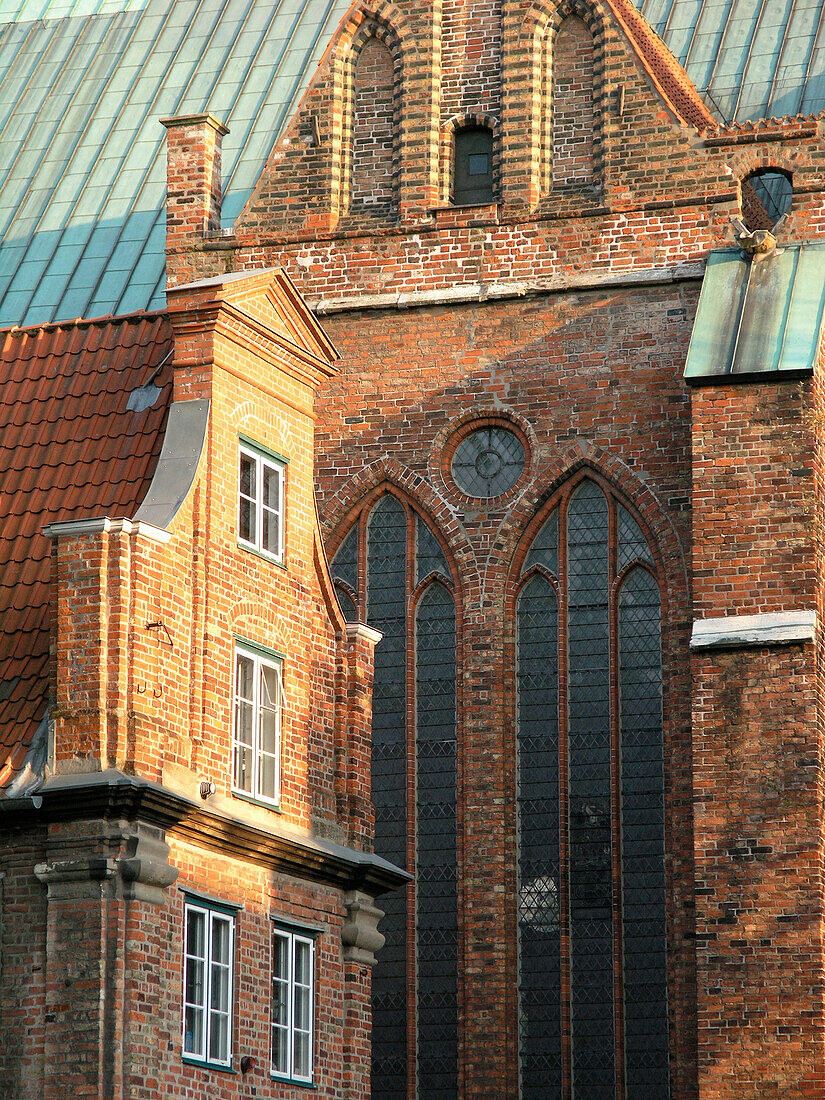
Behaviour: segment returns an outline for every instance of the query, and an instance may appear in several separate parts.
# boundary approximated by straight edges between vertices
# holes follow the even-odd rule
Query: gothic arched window
[[[387,940],[373,973],[372,1095],[387,1100],[406,1100],[408,1093],[408,1033],[414,1031],[418,1100],[449,1100],[457,1095],[458,971],[456,753],[456,606],[452,576],[439,540],[419,513],[393,495],[386,494],[364,509],[339,546],[330,567],[345,617],[361,619],[384,634],[376,649],[373,698],[372,791],[376,819],[375,852],[416,874],[413,887],[381,898],[386,914],[380,927]],[[407,964],[411,948],[417,963],[411,974]],[[411,788],[418,792],[415,804],[407,796]]]
[[[524,1100],[561,1100],[570,1081],[574,1100],[617,1100],[617,1081],[625,1080],[623,1096],[666,1100],[669,1091],[660,594],[652,553],[639,525],[623,505],[593,480],[585,479],[568,488],[533,539],[522,565],[516,602],[519,1020],[521,1094]]]

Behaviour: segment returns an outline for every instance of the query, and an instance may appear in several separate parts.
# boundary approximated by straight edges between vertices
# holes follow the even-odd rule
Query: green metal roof
[[[635,6],[642,12],[689,74],[696,87],[719,119],[727,123],[777,116],[819,113],[825,106],[825,28],[823,24],[824,0],[634,0]]]
[[[230,225],[242,207],[348,5],[350,0],[55,0],[0,0],[0,324],[28,324],[82,316],[89,317],[164,306],[165,184],[165,132],[158,119],[170,115],[211,112],[231,129],[224,141],[225,218]]]
[[[752,259],[737,249],[711,252],[705,274],[685,368],[685,380],[692,384],[759,377],[765,380],[800,377],[813,369],[819,345],[825,309],[825,245],[792,245]]]
[[[27,324],[160,307],[164,305],[165,179],[165,133],[158,120],[171,115],[211,112],[231,128],[224,141],[225,225],[234,222],[349,4],[349,0],[0,0],[0,325]],[[776,113],[819,112],[825,105],[825,0],[634,0],[723,116],[738,119]]]

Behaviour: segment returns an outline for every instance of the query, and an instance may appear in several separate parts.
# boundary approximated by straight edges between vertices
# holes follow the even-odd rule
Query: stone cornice
[[[0,816],[14,820],[62,821],[92,819],[137,821],[153,825],[184,840],[233,858],[246,860],[284,874],[375,896],[405,884],[412,876],[373,853],[358,851],[274,822],[270,831],[216,811],[152,782],[111,770],[52,778],[39,788],[35,797],[0,799]]]

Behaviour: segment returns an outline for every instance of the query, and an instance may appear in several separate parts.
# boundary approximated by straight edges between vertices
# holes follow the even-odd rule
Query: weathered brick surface
[[[634,511],[651,540],[662,585],[670,1033],[673,1100],[822,1095],[825,1025],[822,1000],[821,645],[689,656],[692,618],[822,607],[821,551],[815,541],[821,414],[810,385],[760,383],[687,391],[682,376],[707,251],[734,243],[730,220],[748,206],[747,175],[762,166],[792,174],[795,200],[781,240],[823,238],[823,122],[790,119],[726,128],[689,126],[691,99],[667,105],[657,91],[663,72],[638,55],[609,5],[576,0],[549,8],[506,0],[497,8],[469,2],[389,6],[351,13],[228,241],[169,242],[169,280],[278,261],[319,306],[342,358],[342,373],[323,388],[318,405],[316,489],[330,553],[365,506],[390,487],[422,511],[444,539],[460,598],[459,810],[461,1095],[486,1099],[517,1095],[515,874],[514,571],[560,488],[585,474],[605,483]],[[341,164],[352,116],[343,75],[362,46],[361,34],[401,44],[397,225],[340,221]],[[526,476],[509,498],[488,502],[463,498],[449,478],[449,457],[462,430],[491,423],[515,426],[527,446]],[[497,203],[477,208],[448,208],[452,132],[468,122],[493,129]],[[323,133],[311,176],[294,137],[312,114]]]
[[[349,638],[332,591],[321,545],[313,488],[314,391],[335,355],[286,282],[267,276],[170,295],[176,400],[210,399],[206,440],[197,475],[166,536],[116,517],[104,529],[56,536],[53,559],[54,777],[82,779],[109,768],[154,783],[198,806],[266,833],[292,829],[366,851],[372,848],[368,740],[374,635]],[[91,1098],[306,1096],[307,1089],[271,1080],[271,917],[318,928],[316,971],[316,1096],[363,1098],[369,1074],[370,967],[345,959],[341,936],[347,885],[323,885],[311,859],[300,877],[274,870],[258,855],[248,861],[219,852],[226,825],[203,830],[170,817],[168,871],[162,829],[143,830],[137,808],[128,821],[85,820],[80,793],[76,810],[37,828],[37,801],[13,812],[32,815],[32,829],[5,834],[0,856],[0,1006],[0,1094],[5,1100]],[[233,1073],[184,1064],[181,1057],[183,887],[240,907],[236,925]],[[279,808],[253,805],[232,795],[234,641],[239,637],[283,654],[284,690]],[[284,563],[279,565],[238,545],[238,442],[241,435],[286,458]],[[200,781],[211,780],[216,791],[203,799]],[[254,1059],[246,1075],[237,1070],[244,1054]]]

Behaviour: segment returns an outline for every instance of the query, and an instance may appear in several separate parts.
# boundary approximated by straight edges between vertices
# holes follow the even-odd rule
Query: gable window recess
[[[284,519],[286,460],[241,438],[239,445],[238,528],[238,543],[244,548],[257,552],[279,564],[284,564]]]
[[[232,1021],[234,990],[234,960],[235,912],[214,906],[187,896],[184,907],[184,949],[182,1051],[184,1061],[226,1070],[232,1070]]]
[[[315,933],[277,923],[273,929],[272,997],[271,1024],[271,1076],[280,1080],[312,1085],[314,1070],[314,1027],[315,1005],[314,975],[315,967]]]
[[[234,667],[234,711],[232,757],[232,788],[234,794],[276,807],[280,797],[280,765],[281,735],[285,702],[283,683],[283,657],[273,651],[265,651],[246,643],[236,641]]]

